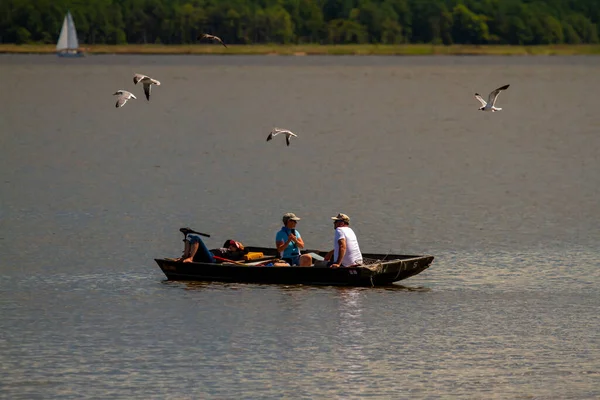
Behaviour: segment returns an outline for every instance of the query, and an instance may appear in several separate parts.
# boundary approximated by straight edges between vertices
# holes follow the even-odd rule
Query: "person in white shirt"
[[[353,230],[349,227],[350,219],[346,214],[339,213],[337,216],[330,218],[333,220],[335,232],[334,239],[334,249],[328,253],[325,259],[330,260],[328,264],[331,268],[346,267],[351,267],[363,264],[362,256],[356,235]]]

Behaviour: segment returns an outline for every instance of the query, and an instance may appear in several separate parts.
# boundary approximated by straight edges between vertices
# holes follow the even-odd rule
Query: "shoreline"
[[[298,45],[230,45],[226,48],[217,44],[204,44],[184,45],[129,44],[125,45],[99,45],[81,46],[85,53],[90,55],[101,54],[192,55],[291,55],[295,56],[318,55],[403,55],[407,56],[430,55],[484,55],[513,56],[536,55],[549,56],[600,55],[600,45],[550,45],[528,46],[498,45],[452,45],[448,46],[440,45],[415,44],[397,45],[373,45],[369,44],[361,45],[320,45],[316,44]],[[56,46],[52,44],[34,44],[30,45],[0,44],[0,54],[52,54],[56,52]]]

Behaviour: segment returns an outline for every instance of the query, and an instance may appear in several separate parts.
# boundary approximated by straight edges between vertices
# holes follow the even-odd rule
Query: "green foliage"
[[[402,28],[399,23],[395,20],[390,18],[386,18],[383,22],[381,28],[381,38],[380,42],[384,44],[397,44],[403,42],[402,32]]]
[[[18,27],[16,30],[15,35],[16,38],[15,43],[20,44],[24,44],[30,42],[31,38],[31,33],[26,29],[22,27]]]
[[[474,44],[479,44],[486,43],[489,38],[489,30],[487,25],[485,16],[478,15],[474,13],[463,4],[459,4],[452,10],[452,19],[453,25],[452,32],[452,36],[457,43]]]
[[[82,44],[141,44],[146,43],[187,44],[198,43],[200,33],[208,33],[220,36],[227,44],[278,43],[331,43],[335,44],[358,43],[388,44],[411,43],[474,44],[514,44],[518,45],[599,43],[600,0],[290,0],[2,0],[0,4],[0,43],[53,43],[57,40],[64,16],[68,9],[72,12]]]
[[[579,44],[581,43],[581,39],[578,34],[572,26],[568,23],[564,23],[563,26],[564,37],[565,43],[570,44]]]
[[[368,34],[365,27],[355,21],[349,20],[337,19],[329,22],[328,27],[328,43],[335,44],[342,44],[357,43],[359,44],[366,43],[368,38]]]

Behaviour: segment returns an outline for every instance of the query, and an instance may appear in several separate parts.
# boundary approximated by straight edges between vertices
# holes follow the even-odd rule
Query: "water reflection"
[[[407,286],[396,284],[392,284],[394,285],[390,285],[373,288],[374,290],[381,291],[388,291],[415,292],[428,292],[432,291],[432,288],[421,286]]]
[[[234,290],[239,289],[245,285],[243,284],[227,282],[195,281],[175,281],[163,280],[161,283],[165,285],[180,288],[191,291],[212,290]]]
[[[322,290],[327,291],[336,290],[342,293],[349,290],[354,291],[359,291],[364,290],[385,292],[389,291],[394,292],[431,292],[432,288],[421,286],[408,286],[396,284],[366,288],[364,287],[344,287],[332,286],[296,284],[298,285],[276,284],[240,283],[230,282],[208,281],[172,281],[165,279],[160,282],[167,286],[182,287],[186,290],[226,289],[236,289],[258,287],[275,287],[280,291],[289,293],[298,292],[304,292],[308,290]]]

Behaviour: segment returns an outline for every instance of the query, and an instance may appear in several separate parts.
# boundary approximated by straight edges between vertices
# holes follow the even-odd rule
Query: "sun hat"
[[[233,239],[230,239],[226,240],[223,246],[223,248],[228,248],[231,246],[232,246],[239,250],[244,250],[244,247],[242,243],[237,241],[231,240]]]
[[[346,223],[349,223],[350,221],[350,217],[347,215],[342,213],[338,213],[338,215],[334,217],[331,217],[332,220],[338,221],[342,221]]]
[[[285,225],[289,219],[290,220],[298,221],[301,219],[298,217],[293,213],[285,213],[282,218]]]

